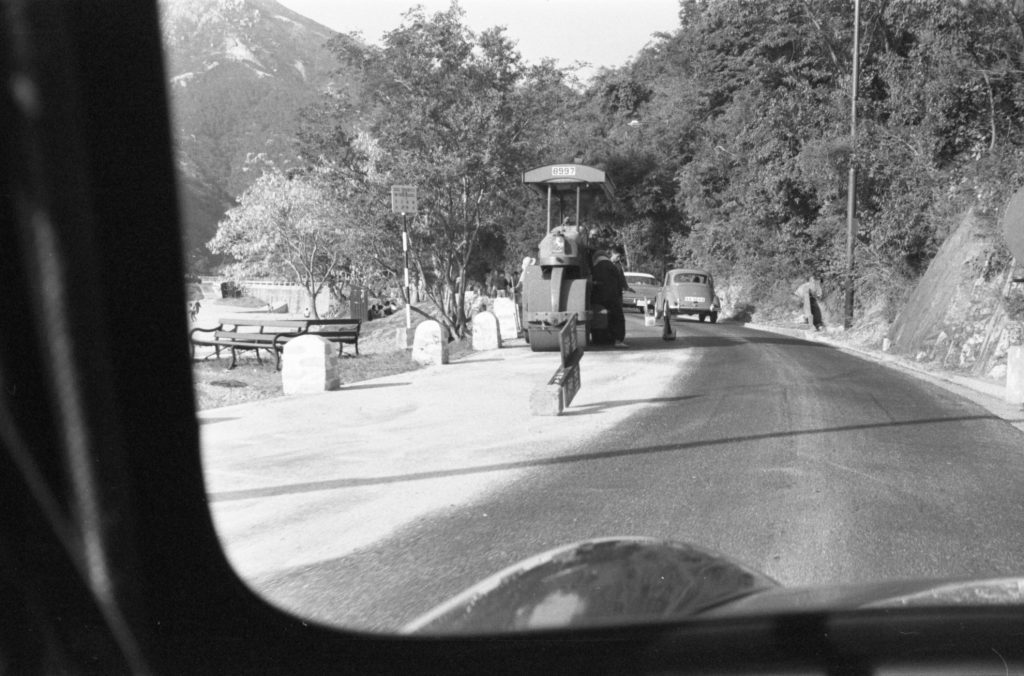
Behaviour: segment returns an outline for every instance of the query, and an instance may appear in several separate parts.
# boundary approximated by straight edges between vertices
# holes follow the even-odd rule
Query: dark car
[[[623,292],[623,308],[635,307],[643,311],[649,306],[653,306],[655,300],[661,288],[656,279],[653,275],[641,272],[625,272],[625,278],[632,291]]]
[[[713,277],[706,270],[694,268],[678,268],[667,271],[661,290],[656,301],[656,312],[660,316],[665,313],[696,316],[702,322],[709,318],[712,323],[716,323],[722,307],[714,289]]]

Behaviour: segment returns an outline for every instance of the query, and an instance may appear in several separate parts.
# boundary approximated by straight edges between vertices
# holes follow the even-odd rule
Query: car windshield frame
[[[1,373],[5,387],[0,491],[10,518],[0,528],[0,585],[11,620],[0,629],[0,655],[14,673],[327,673],[352,668],[371,673],[632,673],[812,670],[827,673],[873,673],[878,666],[994,664],[1018,668],[1022,611],[1020,607],[885,609],[556,628],[524,634],[454,638],[396,636],[325,626],[284,611],[257,594],[234,573],[214,529],[203,471],[189,356],[184,346],[186,296],[180,283],[185,267],[178,245],[181,229],[156,3],[133,0],[39,2],[5,4],[0,23],[5,81],[17,84],[18,100],[9,91],[0,104],[14,131],[0,201],[13,226],[0,229],[0,280],[25,329],[4,333]],[[126,315],[146,332],[146,350],[116,349],[125,336]]]

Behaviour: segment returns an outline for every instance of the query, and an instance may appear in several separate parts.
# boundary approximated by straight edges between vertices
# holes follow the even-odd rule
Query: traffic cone
[[[671,313],[667,306],[663,314],[664,319],[662,339],[666,341],[674,341],[676,337],[675,333],[670,324],[670,317]]]

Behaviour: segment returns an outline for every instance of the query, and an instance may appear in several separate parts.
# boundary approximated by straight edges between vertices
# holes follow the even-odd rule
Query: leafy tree
[[[520,56],[500,29],[487,30],[478,35],[462,24],[463,11],[454,2],[447,11],[428,15],[421,7],[408,11],[402,25],[384,36],[381,49],[370,49],[357,56],[362,68],[364,99],[345,116],[348,125],[364,129],[377,153],[366,161],[360,182],[367,214],[388,232],[396,232],[400,219],[387,211],[387,193],[392,184],[417,185],[420,214],[410,224],[410,252],[427,294],[441,310],[443,322],[457,335],[462,335],[467,324],[463,302],[469,268],[480,256],[481,234],[499,229],[520,198],[519,177],[528,158],[530,121],[517,96],[526,75]],[[339,56],[353,58],[350,44]]]
[[[309,296],[311,309],[316,317],[316,297],[326,288],[331,288],[336,295],[342,283],[350,279],[354,271],[348,255],[353,238],[352,230],[343,218],[345,212],[332,187],[317,173],[288,175],[277,169],[269,169],[241,196],[239,205],[229,210],[208,247],[214,253],[229,254],[236,260],[239,271],[250,275],[283,277],[303,286]]]

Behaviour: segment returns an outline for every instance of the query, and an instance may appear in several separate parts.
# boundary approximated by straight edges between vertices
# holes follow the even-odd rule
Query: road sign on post
[[[536,415],[560,415],[571,402],[580,388],[580,361],[584,351],[578,346],[577,329],[577,315],[572,315],[559,332],[559,343],[561,364],[554,374],[544,386],[536,388],[531,397],[531,412]]]
[[[413,185],[393,185],[391,189],[392,209],[393,213],[399,213],[405,215],[417,213],[417,187]]]

